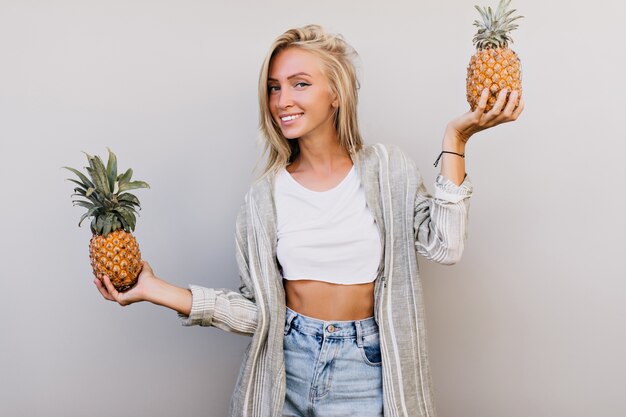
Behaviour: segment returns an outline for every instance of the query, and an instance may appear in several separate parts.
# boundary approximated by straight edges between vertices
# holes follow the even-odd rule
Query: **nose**
[[[288,90],[288,89],[281,88],[278,93],[278,97],[277,104],[279,110],[281,110],[293,105],[293,102],[291,94]]]

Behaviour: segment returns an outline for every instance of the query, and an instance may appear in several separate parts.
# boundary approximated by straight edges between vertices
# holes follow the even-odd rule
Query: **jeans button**
[[[332,332],[330,333],[334,332],[335,328],[332,324],[328,326],[327,327],[328,332]]]

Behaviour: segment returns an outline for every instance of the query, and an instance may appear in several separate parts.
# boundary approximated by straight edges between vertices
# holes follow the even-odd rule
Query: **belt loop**
[[[284,331],[284,335],[286,335],[288,334],[293,320],[297,315],[297,313],[287,310],[286,313],[286,319]]]
[[[363,345],[363,339],[361,323],[360,321],[355,321],[356,333],[356,337],[357,345],[360,349]]]

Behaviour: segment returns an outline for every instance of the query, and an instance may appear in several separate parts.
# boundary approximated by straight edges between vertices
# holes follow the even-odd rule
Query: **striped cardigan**
[[[416,253],[443,264],[458,262],[464,247],[469,201],[473,189],[468,178],[459,186],[439,174],[436,180],[434,197],[429,194],[413,161],[396,146],[377,144],[365,146],[352,158],[365,192],[367,203],[379,228],[383,250],[378,275],[375,281],[375,319],[379,326],[383,377],[384,415],[388,417],[435,417],[425,330],[423,298]],[[245,353],[230,404],[230,416],[265,417],[281,417],[285,393],[285,375],[283,349],[285,313],[285,293],[276,258],[277,237],[275,208],[273,199],[274,175],[267,175],[253,184],[247,193],[236,220],[236,255],[240,278],[239,291],[189,285],[193,299],[189,317],[178,312],[182,325],[212,326],[228,331],[252,336]]]

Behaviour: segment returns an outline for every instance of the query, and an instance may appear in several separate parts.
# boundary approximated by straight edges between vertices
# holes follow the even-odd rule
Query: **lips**
[[[304,113],[295,113],[291,114],[281,115],[279,116],[282,121],[285,121],[294,120],[300,117]]]
[[[298,120],[303,116],[303,113],[296,113],[288,115],[283,115],[280,117],[281,125],[286,126],[294,123]]]

